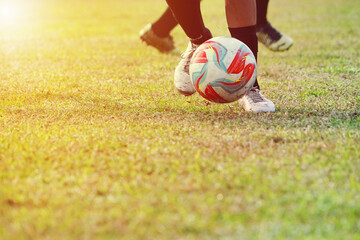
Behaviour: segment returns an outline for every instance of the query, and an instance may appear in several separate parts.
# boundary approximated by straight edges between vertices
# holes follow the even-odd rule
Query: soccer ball
[[[256,79],[257,73],[257,69],[256,60],[254,55],[247,45],[237,39],[230,37],[215,37],[200,45],[194,53],[191,60],[189,69],[191,80],[196,90],[201,96],[210,101],[218,103],[229,103],[240,99],[253,85]]]

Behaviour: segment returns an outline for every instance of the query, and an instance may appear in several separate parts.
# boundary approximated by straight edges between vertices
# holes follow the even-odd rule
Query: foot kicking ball
[[[234,38],[228,37],[215,37],[200,45],[194,53],[191,60],[189,69],[191,80],[196,90],[201,96],[210,101],[218,103],[229,103],[240,99],[253,85],[256,79],[257,71],[256,59],[249,47],[242,42]]]

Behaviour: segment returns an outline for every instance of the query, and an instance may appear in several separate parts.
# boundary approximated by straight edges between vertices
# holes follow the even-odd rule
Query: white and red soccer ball
[[[210,101],[218,103],[227,103],[235,101],[241,98],[253,85],[256,79],[257,71],[256,59],[249,47],[242,42],[234,38],[228,37],[215,37],[200,45],[194,53],[190,63],[190,76],[193,84],[196,90],[201,96]]]

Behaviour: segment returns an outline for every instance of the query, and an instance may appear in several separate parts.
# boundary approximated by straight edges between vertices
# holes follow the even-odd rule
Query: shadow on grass
[[[67,121],[72,119],[83,120],[89,120],[108,121],[112,119],[132,122],[159,121],[169,124],[185,124],[188,122],[194,122],[208,124],[221,124],[225,126],[240,125],[251,123],[258,127],[273,128],[281,127],[306,128],[321,128],[342,127],[360,129],[360,111],[351,109],[347,111],[334,109],[317,110],[311,109],[287,108],[278,108],[275,113],[248,113],[241,109],[236,103],[230,104],[216,104],[205,101],[193,101],[189,100],[181,101],[172,101],[168,99],[164,99],[160,101],[150,101],[144,98],[126,97],[115,99],[104,96],[92,96],[91,93],[71,93],[57,94],[47,93],[33,96],[37,102],[34,104],[28,103],[23,107],[9,107],[2,110],[6,113],[20,115],[29,118],[46,118],[51,117],[54,119]]]

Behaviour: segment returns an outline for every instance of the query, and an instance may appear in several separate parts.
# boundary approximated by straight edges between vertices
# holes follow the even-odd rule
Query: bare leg
[[[236,28],[243,27],[252,26],[256,25],[256,4],[255,0],[225,0],[225,4],[226,16],[229,29],[230,28]]]

